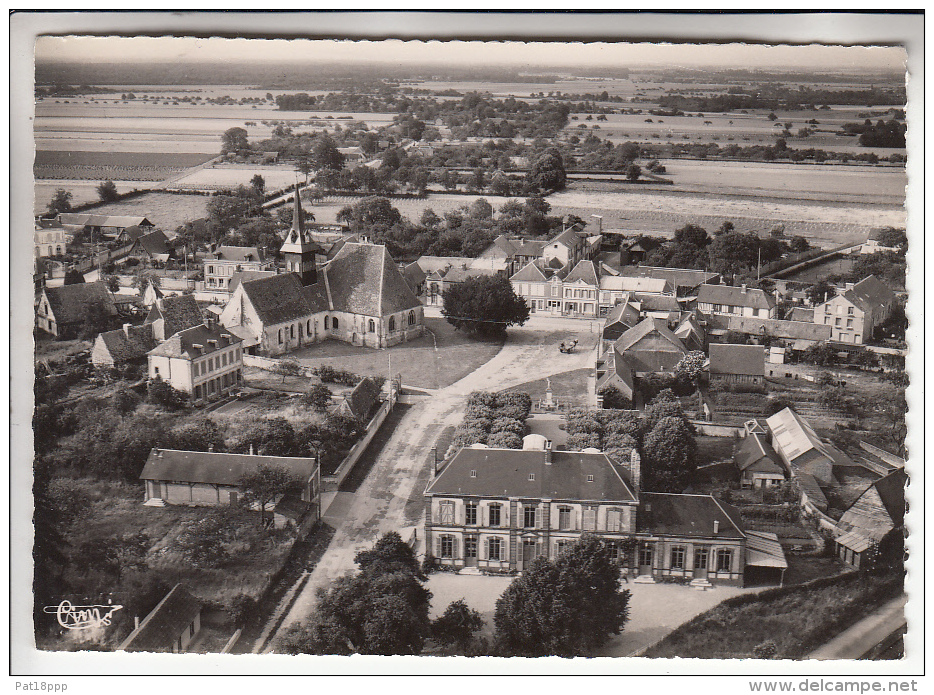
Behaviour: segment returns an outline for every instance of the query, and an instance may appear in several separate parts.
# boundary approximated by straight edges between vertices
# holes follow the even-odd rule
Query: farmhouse
[[[858,283],[848,285],[843,292],[814,308],[813,323],[830,327],[832,331],[832,340],[860,344],[872,339],[875,328],[883,323],[891,314],[897,299],[895,293],[874,276],[871,275]]]
[[[725,285],[703,284],[697,288],[697,308],[707,315],[731,315],[764,318],[775,318],[775,310],[776,302],[771,295],[758,288],[748,288],[745,284],[740,287],[734,287]]]
[[[133,216],[107,215],[80,213],[60,213],[57,218],[60,225],[72,231],[83,231],[92,235],[97,234],[107,238],[116,239],[125,230],[130,227],[139,227],[151,232],[155,225],[144,216]]]
[[[96,338],[91,351],[91,361],[94,366],[100,368],[112,368],[122,364],[145,363],[149,351],[155,348],[158,343],[153,334],[153,325],[148,323],[140,326],[133,326],[126,324],[120,329],[100,333]]]
[[[719,338],[729,331],[740,332],[761,341],[766,338],[778,340],[797,349],[802,349],[822,341],[830,340],[831,327],[808,322],[758,318],[733,315],[705,315],[707,319],[708,333],[713,337]]]
[[[256,472],[262,465],[284,469],[296,482],[295,496],[311,505],[315,519],[320,518],[320,473],[317,461],[313,458],[262,456],[251,454],[240,454],[154,449],[150,453],[140,477],[145,486],[145,504],[149,506],[163,506],[167,504],[206,506],[237,505],[243,497],[239,487],[241,477]]]
[[[120,645],[117,650],[131,652],[161,652],[184,653],[197,637],[201,629],[202,603],[188,592],[181,584],[176,584],[171,590]]]
[[[92,282],[44,288],[36,311],[36,327],[58,338],[67,338],[76,336],[87,317],[91,306],[99,305],[105,315],[115,318],[118,314],[112,294],[102,282]]]
[[[740,383],[760,385],[764,383],[765,350],[762,346],[754,345],[722,344],[710,344],[709,349],[709,374],[711,384],[720,383],[736,384]]]
[[[612,386],[619,390],[626,398],[634,400],[637,394],[637,381],[646,375],[660,373],[673,373],[676,366],[688,351],[681,340],[668,327],[666,321],[653,318],[646,318],[637,325],[623,334],[613,345],[611,350],[597,357],[595,369],[596,377],[596,388],[598,393],[605,388]]]
[[[145,321],[146,324],[152,324],[155,339],[160,342],[166,340],[181,331],[201,325],[204,321],[203,315],[197,303],[191,295],[180,295],[172,297],[166,297],[158,299],[154,302]]]
[[[640,315],[638,304],[634,304],[629,301],[624,301],[609,310],[602,331],[601,337],[603,341],[612,343],[619,339],[624,333],[632,328],[640,322]]]
[[[783,482],[786,476],[786,471],[781,459],[768,442],[766,435],[759,433],[748,433],[744,438],[737,440],[733,458],[734,463],[739,473],[742,487],[753,488],[766,487]]]
[[[148,375],[150,380],[160,379],[180,391],[189,395],[192,401],[197,404],[215,400],[226,395],[242,384],[242,360],[241,339],[227,331],[208,325],[201,325],[177,332],[148,353]]]
[[[711,581],[742,585],[745,567],[765,561],[747,548],[748,535],[736,510],[710,496],[640,492],[639,485],[641,463],[636,452],[627,466],[618,466],[600,451],[553,451],[549,440],[529,434],[522,450],[499,449],[478,445],[461,449],[426,488],[426,550],[436,564],[471,571],[506,572],[526,569],[538,557],[554,558],[586,532],[608,541],[617,561],[640,582],[653,582],[660,577],[683,577],[705,586]],[[771,562],[785,562],[780,548],[767,557]],[[633,540],[637,543],[634,553],[625,551]]]
[[[164,263],[170,259],[175,257],[175,250],[169,243],[167,236],[160,230],[155,230],[136,238],[132,245],[128,254],[131,257],[137,258],[146,263],[150,263],[155,262]]]

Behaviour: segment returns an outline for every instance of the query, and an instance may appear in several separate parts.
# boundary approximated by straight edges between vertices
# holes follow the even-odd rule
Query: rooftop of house
[[[627,502],[635,501],[636,497],[631,487],[622,477],[604,453],[554,451],[550,453],[551,463],[546,462],[547,451],[489,448],[477,445],[459,450],[454,458],[428,486],[425,495],[444,496],[478,496],[498,498],[514,497],[536,499]]]
[[[646,294],[635,290],[631,295],[632,300],[637,301],[642,312],[667,312],[680,313],[681,309],[681,305],[676,296],[669,294]]]
[[[747,436],[737,441],[733,458],[734,463],[741,472],[755,466],[755,470],[779,472],[783,473],[785,469],[781,459],[768,442],[765,435],[757,433],[748,433]]]
[[[905,488],[907,481],[907,475],[904,470],[900,468],[877,480],[860,497],[863,498],[872,491],[877,495],[892,525],[899,527],[903,524],[905,512]],[[884,524],[885,520],[879,519],[869,506],[862,504],[858,498],[844,513],[840,520],[841,525],[849,529],[859,529],[876,540],[881,540],[874,532]]]
[[[249,247],[229,246],[223,245],[210,252],[205,260],[206,264],[215,261],[239,262],[237,263],[248,262],[263,261],[264,259],[261,250],[257,247]]]
[[[721,344],[710,344],[709,349],[709,374],[756,376],[764,376],[765,352],[764,348],[759,345]]]
[[[144,359],[149,351],[157,345],[157,341],[153,333],[153,326],[148,323],[140,326],[128,326],[99,334],[97,340],[101,341],[115,362],[123,362]]]
[[[89,283],[81,283],[51,287],[46,287],[44,291],[52,313],[58,324],[63,324],[81,323],[87,314],[88,306],[99,302],[109,316],[116,316],[117,312],[112,295],[104,283],[99,281]]]
[[[568,275],[564,279],[565,283],[581,282],[596,287],[599,282],[597,270],[593,261],[589,260],[580,260],[574,267]]]
[[[776,451],[782,456],[784,460],[790,463],[809,451],[816,450],[835,465],[854,465],[852,461],[841,451],[832,445],[820,439],[807,421],[790,408],[785,409],[767,418],[767,423],[772,435],[772,444]]]
[[[752,288],[744,286],[736,287],[725,285],[702,284],[698,287],[697,296],[697,302],[729,306],[738,306],[769,310],[775,307],[776,302],[771,295],[758,288]]]
[[[693,288],[719,278],[719,274],[707,271],[686,269],[645,266],[627,266],[620,267],[620,275],[634,277],[641,277],[666,280],[674,287],[688,287]]]
[[[640,502],[637,517],[637,532],[669,536],[734,539],[741,539],[745,537],[744,528],[738,510],[724,502],[720,502],[710,495],[702,495],[642,492],[640,496]]]
[[[549,245],[557,243],[560,243],[570,248],[574,248],[581,244],[581,237],[573,227],[566,229],[546,243]]]
[[[818,483],[816,478],[812,475],[804,472],[799,471],[795,473],[795,478],[800,488],[812,503],[819,508],[826,510],[829,505],[829,503]]]
[[[158,356],[190,360],[222,350],[228,347],[242,342],[240,338],[223,328],[211,328],[205,325],[199,325],[176,333],[148,353],[151,356]]]
[[[144,226],[153,227],[153,223],[143,216],[107,215],[80,213],[60,213],[58,219],[61,224],[71,226],[81,226],[104,227],[124,228],[132,226]]]
[[[638,309],[626,300],[610,309],[607,314],[604,325],[604,329],[618,325],[624,327],[624,330],[628,330],[639,323],[639,313]]]
[[[831,336],[831,326],[815,323],[729,315],[708,314],[707,318],[708,329],[723,331],[733,330],[750,335],[766,335],[777,338],[791,340],[803,340],[816,342],[830,340]]]
[[[202,312],[193,296],[181,294],[177,296],[161,297],[154,303],[144,323],[150,324],[160,319],[163,319],[163,336],[171,336],[184,330],[202,325],[204,320]]]
[[[896,294],[872,274],[841,294],[864,311],[871,311],[874,306],[887,306],[896,300]]]
[[[814,308],[798,307],[793,307],[788,318],[790,321],[809,322],[813,322],[814,316]]]
[[[150,255],[164,255],[169,253],[171,249],[167,236],[162,230],[155,230],[136,238],[133,245],[138,245]]]
[[[186,451],[153,448],[140,475],[140,480],[161,480],[231,486],[237,486],[244,475],[255,472],[263,465],[284,469],[303,485],[315,474],[317,463],[314,458],[265,456],[260,455],[213,452]]]
[[[658,278],[633,277],[621,275],[615,276],[605,275],[600,278],[600,289],[604,291],[622,291],[637,292],[649,294],[671,294],[673,291],[672,286],[668,280]]]
[[[192,623],[202,610],[202,603],[188,592],[181,584],[176,584],[173,588],[146,617],[118,648],[119,651],[142,652],[171,652],[182,632]]]
[[[675,352],[687,353],[681,341],[668,327],[665,320],[648,317],[626,332],[615,342],[614,347],[617,352],[624,353],[630,350],[640,341],[651,333],[657,333],[668,343]]]
[[[373,378],[365,377],[344,397],[344,405],[348,413],[366,425],[380,401],[381,388]]]

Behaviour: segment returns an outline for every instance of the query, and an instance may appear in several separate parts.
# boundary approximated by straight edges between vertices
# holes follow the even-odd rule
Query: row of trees
[[[522,449],[522,439],[526,433],[526,421],[531,411],[532,400],[528,393],[512,392],[489,393],[485,392],[473,392],[468,399],[464,419],[456,428],[452,441],[452,446],[459,448],[482,442],[492,447],[518,449]]]
[[[410,547],[394,531],[383,535],[371,550],[359,552],[355,558],[358,570],[335,581],[328,589],[319,588],[315,613],[309,621],[291,626],[280,638],[278,648],[290,654],[333,654],[416,655],[432,646],[432,653],[534,657],[547,656],[573,657],[587,655],[623,630],[628,618],[630,592],[621,590],[619,570],[604,541],[587,536],[554,560],[539,558],[523,575],[512,582],[495,604],[493,645],[476,635],[483,627],[482,617],[462,600],[452,602],[438,618],[429,620],[431,593],[423,586],[426,579]]]

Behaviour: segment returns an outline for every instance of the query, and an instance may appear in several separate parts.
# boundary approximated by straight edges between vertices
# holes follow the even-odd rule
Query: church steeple
[[[285,258],[286,269],[299,275],[304,286],[312,285],[317,282],[315,255],[318,247],[305,229],[298,184],[296,184],[295,189],[292,226],[280,251]]]

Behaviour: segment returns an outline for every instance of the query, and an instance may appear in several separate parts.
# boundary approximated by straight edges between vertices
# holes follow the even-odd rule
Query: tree
[[[811,304],[816,306],[825,302],[829,298],[834,296],[835,292],[835,287],[825,280],[822,280],[817,283],[808,287],[805,291],[807,297]]]
[[[647,434],[663,419],[669,417],[678,417],[683,419],[687,424],[680,402],[675,398],[669,399],[664,396],[665,392],[671,393],[669,389],[665,389],[655,397],[655,398],[643,412],[642,419],[642,428],[643,434]]]
[[[283,467],[263,463],[255,471],[241,476],[238,482],[238,486],[244,501],[248,505],[258,505],[260,513],[260,525],[265,526],[265,513],[267,505],[297,487],[300,488],[301,482],[291,473]]]
[[[259,196],[263,196],[265,189],[265,181],[262,175],[256,174],[251,178],[250,183],[251,187],[254,189]]]
[[[375,228],[386,229],[402,222],[402,216],[398,209],[393,206],[386,197],[369,196],[362,199],[350,206],[345,207],[337,214],[337,221],[349,224],[353,231],[372,232]]]
[[[510,325],[523,325],[530,317],[530,309],[523,299],[517,296],[508,278],[501,276],[478,276],[450,286],[444,291],[442,314],[455,328],[484,335],[503,335]]]
[[[552,656],[570,657],[587,655],[623,629],[628,618],[629,591],[620,591],[619,567],[611,558],[609,546],[597,537],[584,537],[567,551],[553,560],[539,558],[518,578],[513,581],[497,601],[494,617],[496,650],[499,655],[529,657]]]
[[[110,398],[111,405],[116,411],[122,415],[126,415],[136,410],[143,399],[133,391],[124,387],[117,389]]]
[[[72,193],[59,187],[55,192],[47,207],[47,213],[49,217],[54,217],[61,213],[71,212],[72,208],[71,202],[72,198]]]
[[[819,366],[831,366],[835,364],[837,360],[837,351],[831,346],[824,342],[819,342],[808,347],[804,352],[802,359],[807,363]]]
[[[565,187],[566,179],[566,173],[564,163],[560,151],[556,148],[549,148],[534,161],[527,175],[526,180],[531,189],[546,192],[561,190]]]
[[[198,417],[170,433],[173,448],[186,451],[224,451],[224,439],[216,423],[208,417]]]
[[[251,188],[241,187],[248,192],[244,195],[239,195],[239,191],[221,191],[210,197],[206,210],[210,221],[218,228],[225,232],[238,227],[248,218],[260,211],[261,198],[255,197],[255,191]]]
[[[637,164],[631,162],[626,169],[626,177],[629,182],[637,182],[642,175],[642,171],[641,167]]]
[[[64,285],[81,284],[85,283],[84,275],[79,271],[75,269],[69,269],[65,274],[63,283]]]
[[[248,134],[244,128],[238,127],[234,127],[225,131],[222,135],[222,143],[221,154],[238,153],[249,149]]]
[[[624,395],[619,389],[614,386],[608,386],[599,391],[603,398],[603,407],[610,409],[631,409],[633,406],[632,400]]]
[[[119,291],[120,287],[120,283],[118,278],[114,275],[102,275],[100,279],[105,285],[111,293],[115,293]]]
[[[675,372],[682,375],[694,384],[704,371],[707,358],[703,351],[692,351],[683,356],[675,367]]]
[[[674,232],[674,242],[678,245],[689,245],[698,248],[702,248],[708,245],[711,241],[710,237],[705,229],[696,225],[691,224],[687,224]]]
[[[294,626],[285,632],[279,648],[290,654],[374,654],[378,655],[419,654],[431,629],[429,610],[431,594],[422,584],[423,578],[413,555],[403,559],[401,545],[406,545],[397,534],[391,533],[394,537],[386,540],[374,554],[358,553],[357,557],[364,563],[356,574],[343,576],[332,583],[330,589],[318,588],[316,612],[309,622]]]
[[[282,377],[281,383],[285,382],[286,377],[302,376],[304,372],[303,368],[296,362],[292,360],[278,360],[274,369],[275,373]]]
[[[275,417],[259,421],[251,426],[239,439],[233,448],[236,453],[246,453],[252,449],[256,454],[267,456],[290,456],[301,455],[301,449],[294,430],[290,423],[285,418]]]
[[[383,534],[372,549],[360,551],[354,556],[354,561],[362,571],[371,571],[381,573],[406,572],[422,581],[426,579],[415,554],[411,547],[401,537],[397,532],[391,531]]]
[[[433,638],[443,646],[454,648],[458,654],[467,654],[474,639],[474,634],[483,627],[484,622],[479,612],[469,607],[463,599],[459,599],[450,603],[443,614],[433,621],[431,625],[431,633]]]
[[[696,468],[696,456],[697,446],[689,426],[682,417],[670,416],[660,419],[643,439],[642,454],[644,459],[643,470],[644,489],[648,491],[682,493],[688,477]]]
[[[320,412],[326,411],[332,402],[332,393],[329,388],[322,383],[317,383],[311,387],[307,393],[302,398],[304,404],[309,406]]]
[[[119,194],[116,186],[112,180],[108,179],[99,184],[96,189],[100,200],[106,202],[111,202],[119,198]]]
[[[804,236],[796,235],[791,238],[789,245],[789,250],[793,253],[803,253],[811,248],[808,240]]]
[[[493,218],[493,206],[484,198],[478,198],[469,205],[469,215],[472,219],[479,220],[488,220]]]
[[[188,395],[176,389],[169,384],[163,381],[159,375],[154,379],[150,380],[147,386],[147,401],[153,404],[161,406],[168,410],[177,410],[185,406],[188,401]]]
[[[101,301],[89,301],[85,306],[85,311],[78,337],[83,340],[90,340],[96,337],[100,333],[110,330],[114,321],[113,317],[107,310]]]
[[[490,185],[490,192],[494,195],[507,197],[512,194],[512,185],[508,176],[501,171],[497,171],[493,176]]]
[[[309,153],[309,157],[315,171],[326,170],[340,171],[344,165],[344,155],[339,151],[335,142],[329,135],[319,135],[315,140]]]

